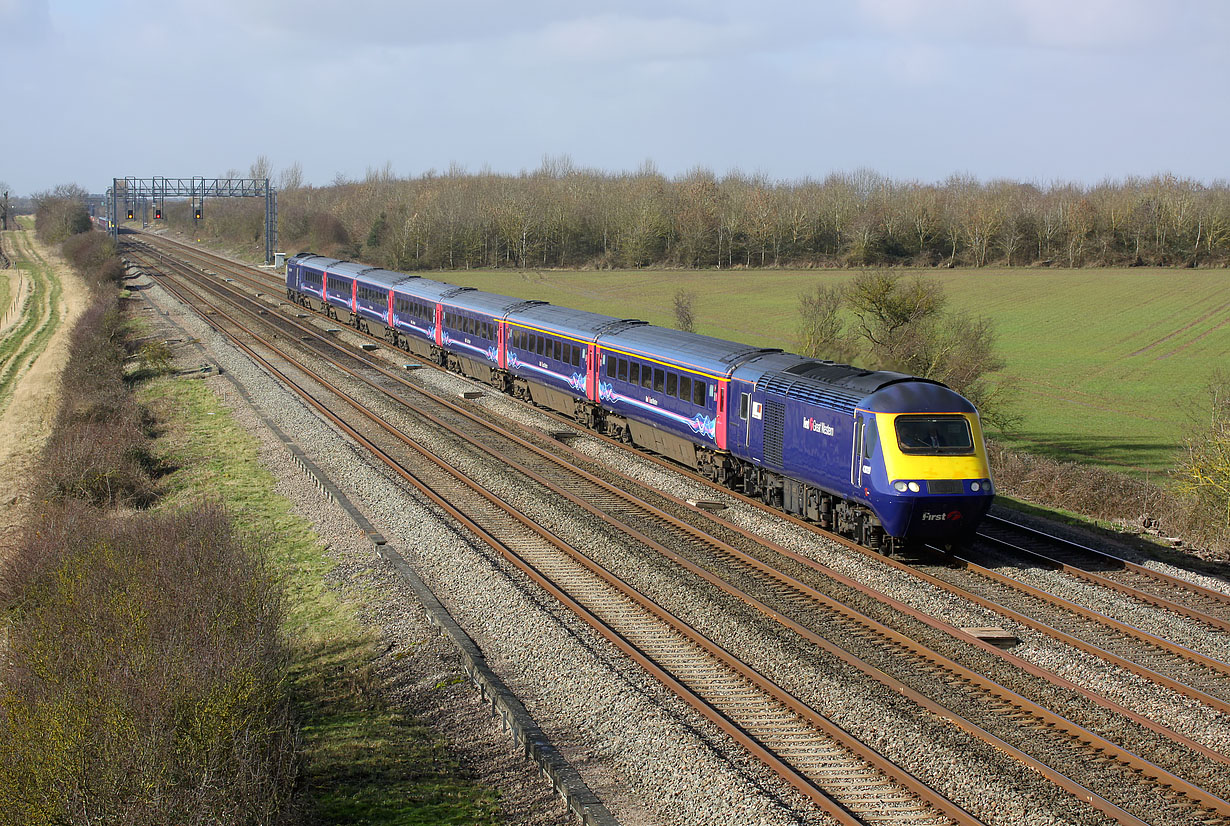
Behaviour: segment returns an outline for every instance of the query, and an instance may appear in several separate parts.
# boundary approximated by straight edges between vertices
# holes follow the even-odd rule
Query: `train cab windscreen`
[[[974,452],[973,439],[968,420],[961,416],[935,416],[903,415],[896,418],[895,423],[898,445],[903,453],[917,455],[968,455]]]

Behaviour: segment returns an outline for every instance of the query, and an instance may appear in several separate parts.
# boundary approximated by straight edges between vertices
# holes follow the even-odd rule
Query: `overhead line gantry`
[[[166,198],[186,198],[191,200],[194,228],[202,216],[204,198],[239,197],[263,197],[265,201],[265,251],[267,263],[272,263],[277,246],[277,198],[268,178],[208,178],[202,177],[180,178],[157,177],[147,178],[126,177],[113,179],[113,186],[106,192],[108,227],[113,238],[118,238],[120,204],[121,200],[127,219],[134,219],[136,210],[141,209],[143,223],[147,222],[149,205],[154,206],[156,218],[161,218]]]

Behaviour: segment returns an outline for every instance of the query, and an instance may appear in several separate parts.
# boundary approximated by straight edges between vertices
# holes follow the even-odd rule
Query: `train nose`
[[[930,497],[917,499],[913,504],[909,521],[909,533],[920,538],[941,539],[961,538],[971,535],[991,504],[992,497],[988,495],[976,496],[948,497]]]

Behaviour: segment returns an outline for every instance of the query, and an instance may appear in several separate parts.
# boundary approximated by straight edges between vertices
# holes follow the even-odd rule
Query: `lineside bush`
[[[269,824],[286,815],[295,775],[295,745],[284,681],[286,655],[276,632],[283,615],[280,593],[272,573],[255,549],[232,533],[227,513],[207,503],[181,513],[118,518],[70,499],[47,506],[0,577],[0,599],[9,614],[8,656],[0,677],[0,824],[110,823],[137,824],[196,823]]]
[[[298,770],[298,739],[288,694],[288,650],[281,633],[284,612],[281,586],[256,542],[236,535],[222,507],[204,501],[175,512],[132,511],[155,503],[157,462],[151,447],[149,416],[130,394],[134,374],[124,370],[134,348],[132,332],[119,310],[115,284],[123,270],[108,239],[95,233],[71,238],[63,250],[91,285],[94,300],[72,335],[63,403],[45,449],[41,475],[30,483],[42,502],[11,555],[0,564],[0,824],[280,824],[294,821],[293,791]]]

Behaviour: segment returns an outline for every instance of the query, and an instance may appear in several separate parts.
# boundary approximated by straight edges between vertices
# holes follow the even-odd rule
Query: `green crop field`
[[[1162,473],[1171,467],[1191,417],[1203,402],[1203,389],[1217,366],[1230,367],[1230,272],[1219,270],[1157,269],[987,269],[946,271],[924,270],[917,273],[944,284],[952,308],[992,318],[1008,374],[1019,383],[1018,409],[1023,418],[1020,428],[1003,440],[1024,449],[1138,473]],[[680,288],[693,292],[697,332],[755,344],[793,349],[799,295],[820,283],[840,283],[851,277],[851,271],[633,271],[595,272],[507,270],[431,274],[444,280],[496,292],[673,326],[673,296]]]

